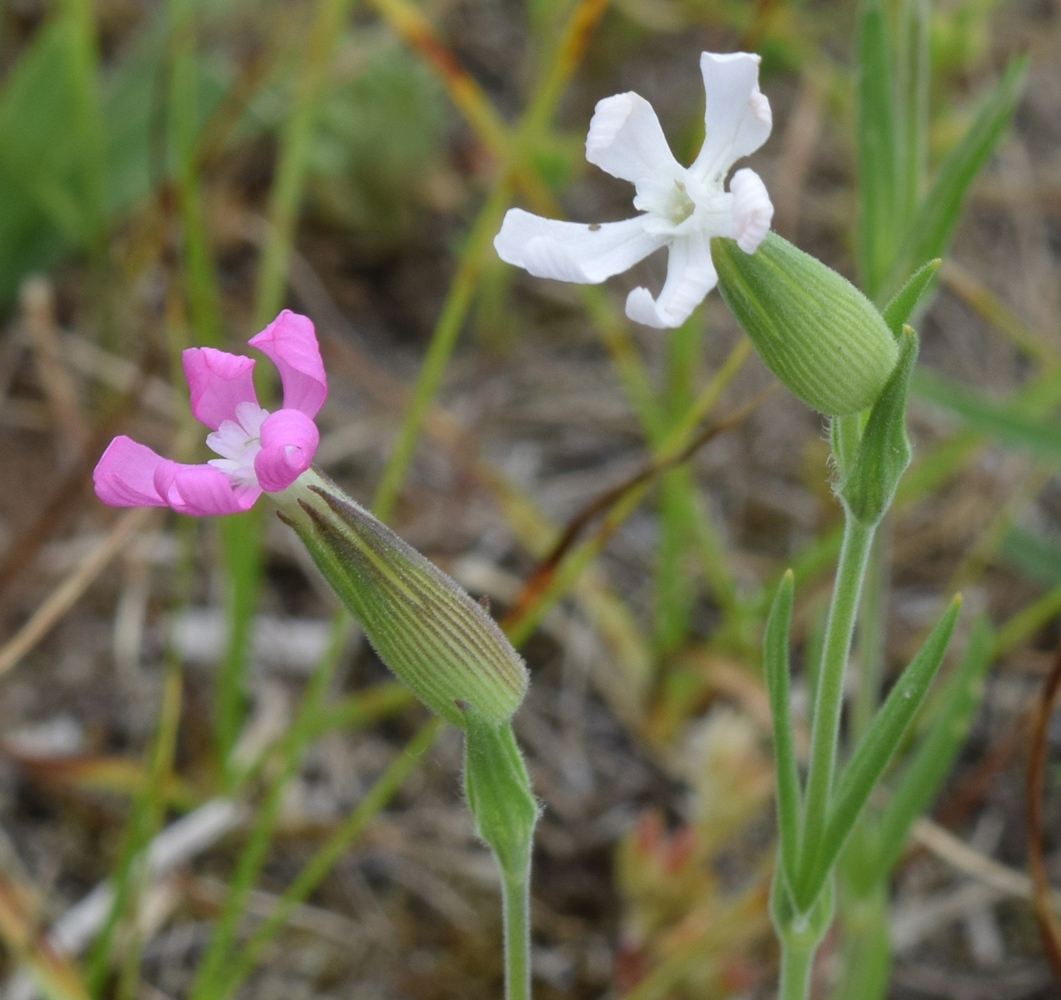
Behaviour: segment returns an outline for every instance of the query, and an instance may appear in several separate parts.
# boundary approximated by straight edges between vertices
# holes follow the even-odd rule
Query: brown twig
[[[553,578],[561,561],[589,525],[606,514],[633,491],[648,483],[663,472],[686,462],[701,448],[720,434],[742,424],[776,386],[772,384],[732,413],[710,424],[678,452],[652,460],[631,476],[595,497],[569,520],[559,538],[527,579],[521,591],[503,619],[502,626],[520,620],[541,592],[545,590]],[[603,545],[618,526],[606,522],[598,527],[595,538],[599,545]]]
[[[1047,732],[1051,716],[1061,691],[1061,646],[1059,646],[1048,675],[1042,687],[1032,720],[1031,747],[1027,773],[1027,810],[1029,869],[1033,884],[1033,904],[1044,950],[1057,984],[1061,988],[1061,925],[1050,909],[1049,900],[1051,891],[1044,855],[1042,831],[1042,790],[1047,754]]]

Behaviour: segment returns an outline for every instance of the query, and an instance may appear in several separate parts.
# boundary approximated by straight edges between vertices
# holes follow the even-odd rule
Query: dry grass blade
[[[1007,896],[1033,901],[1033,884],[1031,879],[1021,871],[1011,868],[992,859],[964,842],[944,828],[930,820],[922,818],[915,823],[911,831],[911,839],[956,869]],[[1044,905],[1061,914],[1061,893],[1048,891]]]
[[[135,533],[142,529],[155,513],[154,508],[136,508],[123,513],[117,520],[108,534],[54,590],[16,634],[0,648],[0,677],[15,666],[51,629],[76,602],[113,558],[120,553]]]
[[[1047,734],[1049,722],[1061,691],[1061,646],[1059,646],[1050,671],[1042,687],[1032,722],[1031,747],[1027,771],[1027,812],[1029,868],[1033,885],[1033,903],[1044,950],[1057,984],[1061,989],[1061,926],[1051,909],[1050,900],[1051,890],[1044,856],[1042,822],[1042,795],[1047,754]]]
[[[87,1000],[88,996],[74,967],[56,951],[46,939],[38,933],[22,889],[0,875],[0,934],[6,946],[26,968],[29,977],[52,997],[67,1000]]]
[[[662,473],[687,461],[703,446],[721,434],[742,424],[776,387],[771,385],[759,393],[733,413],[710,424],[678,452],[654,459],[633,475],[594,498],[570,519],[553,547],[532,572],[515,601],[502,621],[502,628],[506,629],[520,621],[552,581],[560,563],[589,525],[605,515],[635,491],[646,486]],[[598,547],[604,544],[617,525],[605,521],[598,529],[595,537]]]
[[[54,291],[50,282],[45,277],[33,276],[23,282],[20,298],[25,327],[35,355],[39,376],[62,441],[64,460],[69,463],[82,453],[88,443],[88,423],[79,403],[77,389],[64,363],[55,317]]]

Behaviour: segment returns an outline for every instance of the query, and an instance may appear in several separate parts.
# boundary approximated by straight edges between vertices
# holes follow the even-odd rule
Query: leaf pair
[[[790,571],[783,577],[767,621],[764,667],[772,715],[777,762],[778,808],[781,862],[787,885],[799,910],[808,910],[818,897],[846,839],[921,706],[945,654],[961,605],[961,597],[956,597],[895,684],[842,773],[830,799],[824,833],[817,844],[802,844],[802,810],[800,785],[789,701],[789,634],[793,597],[793,578]],[[920,777],[904,795],[904,802],[921,804],[920,792],[927,783]],[[891,825],[901,826],[897,818]]]

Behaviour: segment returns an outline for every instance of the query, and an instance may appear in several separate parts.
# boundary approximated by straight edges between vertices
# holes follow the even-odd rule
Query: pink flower
[[[308,318],[286,310],[249,342],[273,361],[279,371],[283,390],[283,408],[271,413],[259,406],[253,383],[254,360],[206,347],[184,350],[182,357],[193,415],[211,430],[205,442],[219,457],[202,464],[188,465],[165,459],[146,446],[121,435],[112,441],[92,473],[97,497],[111,506],[167,506],[180,513],[205,516],[249,510],[262,492],[282,492],[309,468],[320,439],[314,420],[327,395],[326,379],[312,322]]]

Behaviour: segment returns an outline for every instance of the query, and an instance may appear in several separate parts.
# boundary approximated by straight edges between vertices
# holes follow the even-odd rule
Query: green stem
[[[800,941],[787,940],[781,936],[781,962],[778,1000],[806,1000],[810,993],[811,974],[816,945]]]
[[[845,675],[866,566],[875,528],[859,522],[845,511],[845,529],[828,618],[812,726],[810,763],[807,781],[804,834],[798,903],[804,908],[814,901],[803,898],[802,893],[811,874],[825,828],[827,809],[835,771]]]
[[[502,879],[503,926],[505,961],[505,1000],[531,1000],[530,935],[530,908],[529,904],[530,868],[530,855],[524,870],[504,873]]]
[[[857,692],[852,710],[849,746],[854,747],[869,728],[879,706],[884,660],[885,628],[888,579],[890,561],[888,519],[884,519],[879,527],[869,555],[858,632],[858,658],[859,676]]]

